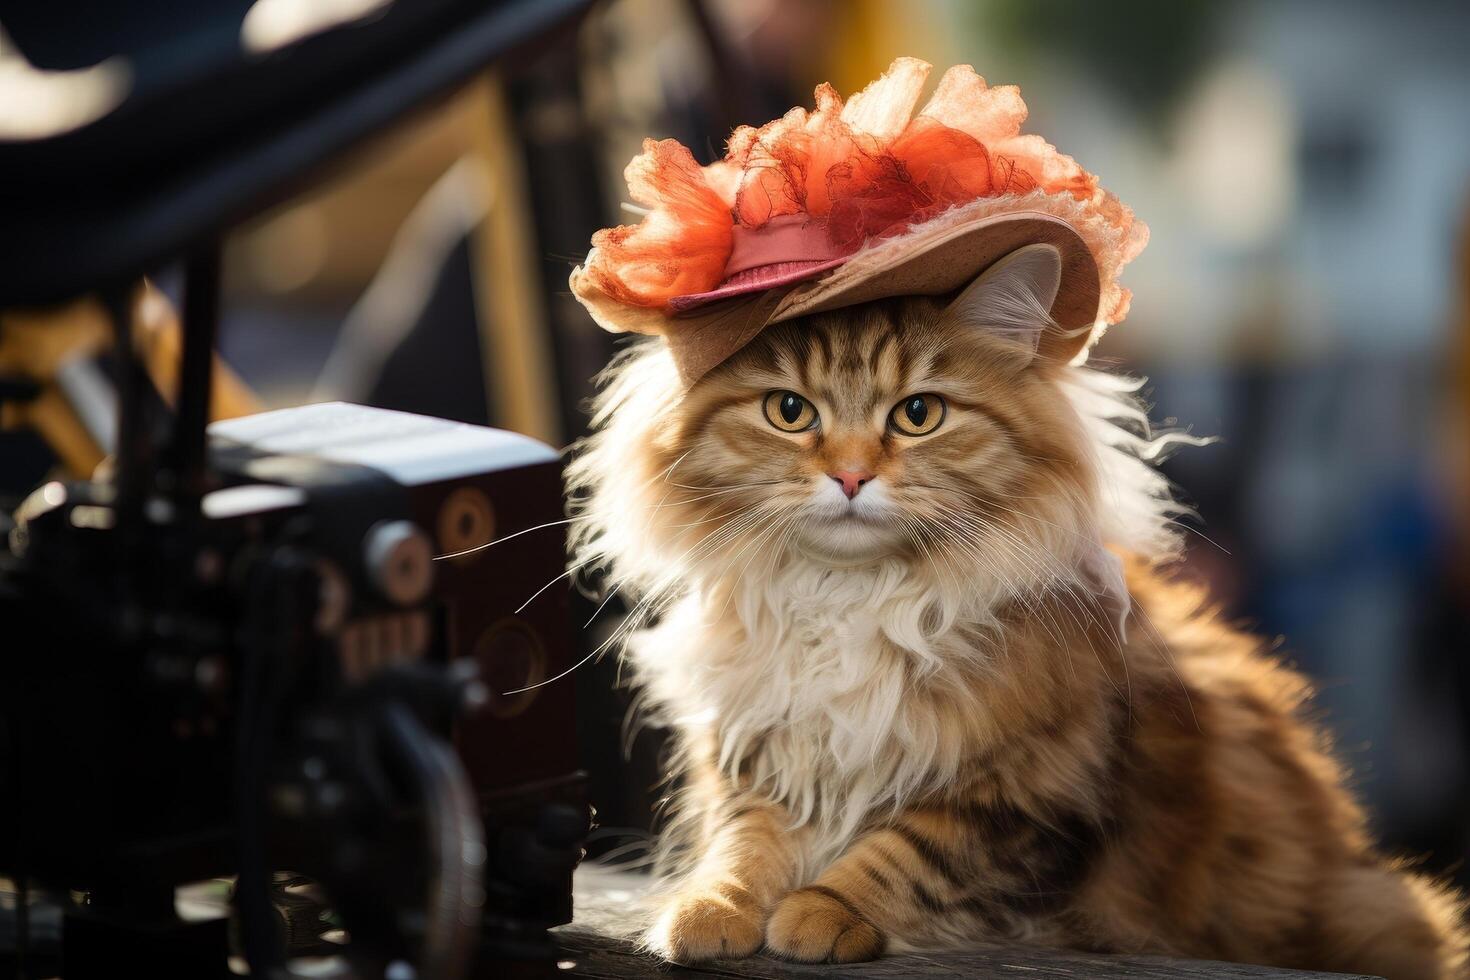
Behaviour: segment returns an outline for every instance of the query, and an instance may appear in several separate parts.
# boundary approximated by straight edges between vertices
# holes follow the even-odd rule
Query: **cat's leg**
[[[791,829],[789,814],[778,805],[764,801],[749,801],[733,806],[728,814],[719,819],[698,862],[667,904],[647,936],[647,945],[665,958],[679,962],[750,956],[759,949],[770,910],[794,884],[800,863],[800,835]]]
[[[812,883],[789,893],[780,901],[766,927],[766,945],[775,954],[803,962],[850,962],[876,958],[892,936],[907,936],[918,930],[920,920],[964,900],[973,877],[972,860],[964,844],[965,833],[957,817],[946,810],[907,813],[893,825],[863,835]]]

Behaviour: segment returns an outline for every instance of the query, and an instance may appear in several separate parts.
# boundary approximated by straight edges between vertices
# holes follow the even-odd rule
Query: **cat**
[[[1012,253],[955,296],[888,299],[775,325],[687,390],[661,342],[636,345],[611,364],[594,412],[594,430],[569,467],[577,565],[605,568],[611,586],[636,600],[621,640],[650,719],[672,730],[679,813],[666,832],[667,898],[645,942],[665,959],[683,962],[768,953],[799,961],[852,962],[895,951],[952,949],[999,938],[1103,952],[1147,953],[1413,978],[1466,976],[1465,902],[1448,887],[1378,853],[1325,734],[1307,714],[1308,685],[1253,637],[1222,622],[1198,589],[1170,580],[1161,569],[1180,554],[1178,507],[1153,458],[1182,435],[1151,438],[1135,382],[1040,354],[1060,271],[1055,248],[1036,244]]]

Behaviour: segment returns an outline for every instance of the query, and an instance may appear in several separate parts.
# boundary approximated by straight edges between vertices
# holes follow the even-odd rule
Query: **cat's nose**
[[[859,493],[862,487],[873,478],[874,474],[867,471],[839,471],[828,474],[831,479],[840,484],[847,498],[852,499]]]

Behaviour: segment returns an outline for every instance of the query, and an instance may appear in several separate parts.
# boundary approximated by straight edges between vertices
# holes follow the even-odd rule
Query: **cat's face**
[[[569,484],[578,498],[572,542],[585,563],[612,561],[617,582],[647,596],[678,594],[693,579],[748,583],[791,555],[830,565],[899,561],[925,574],[917,585],[981,603],[1022,596],[1050,580],[1076,581],[1084,566],[1099,565],[1102,507],[1097,495],[1099,450],[1135,438],[1084,413],[1136,416],[1106,393],[1080,388],[1076,370],[1050,360],[1051,309],[1062,267],[1056,248],[1039,244],[1021,248],[996,263],[952,299],[913,297],[856,305],[768,327],[736,355],[686,389],[666,347],[644,344],[615,365],[597,405],[596,433],[569,467]],[[1156,475],[1131,476],[1148,495],[1158,492]]]
[[[1049,366],[1013,342],[945,316],[945,304],[928,298],[876,302],[769,328],[739,354],[694,386],[672,411],[659,450],[669,474],[659,509],[711,558],[723,554],[732,564],[780,548],[794,548],[817,560],[843,563],[887,556],[932,560],[959,574],[979,563],[1008,565],[1044,562],[1056,532],[1071,533],[1072,504],[1085,493],[1076,424],[1053,385]]]

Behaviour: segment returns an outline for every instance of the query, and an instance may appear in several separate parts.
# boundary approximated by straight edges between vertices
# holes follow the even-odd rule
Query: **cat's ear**
[[[946,322],[982,330],[1014,345],[1027,364],[1034,358],[1045,330],[1054,325],[1049,313],[1060,288],[1062,269],[1061,253],[1056,247],[1045,244],[1032,244],[1015,250],[991,265],[945,309],[942,319]]]

